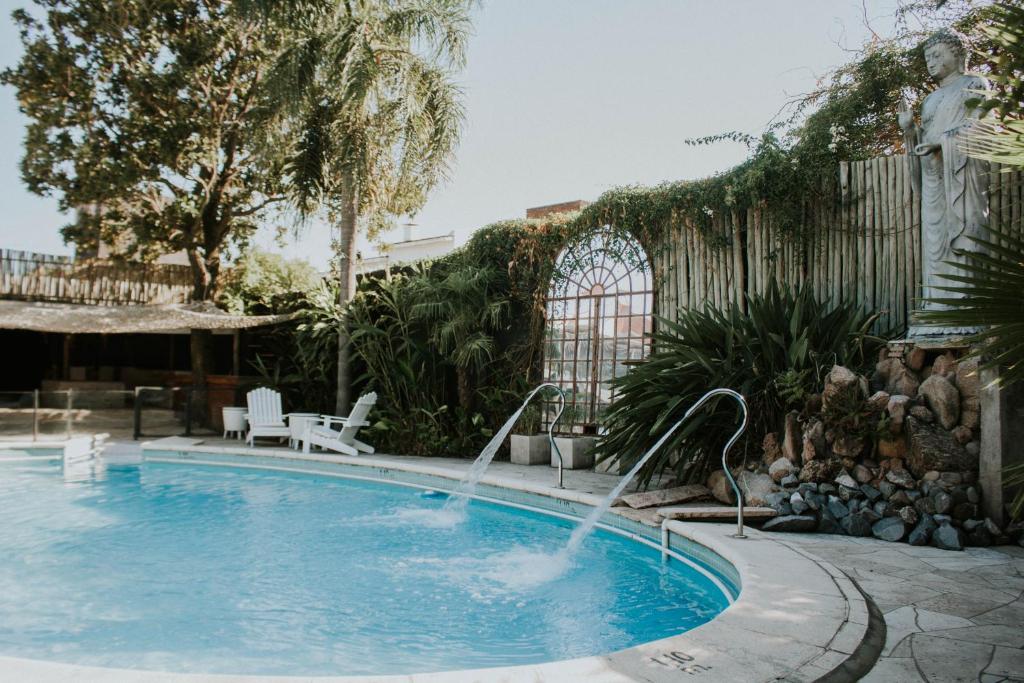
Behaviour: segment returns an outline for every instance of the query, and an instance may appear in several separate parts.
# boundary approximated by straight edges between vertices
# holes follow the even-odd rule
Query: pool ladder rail
[[[559,401],[559,406],[555,417],[548,426],[548,438],[552,452],[557,456],[557,482],[556,487],[559,489],[564,489],[563,480],[563,462],[562,455],[553,437],[553,430],[563,414],[565,407],[565,397],[563,389],[552,383],[542,383],[530,392],[523,403],[521,410],[525,408],[530,402],[542,389],[549,388],[553,389],[558,393]]]
[[[722,387],[710,390],[701,397],[686,413],[676,426],[684,422],[710,399],[716,396],[728,396],[736,400],[740,406],[742,413],[742,421],[738,429],[727,442],[722,451],[722,468],[734,491],[737,499],[737,533],[731,536],[738,539],[745,539],[743,513],[744,502],[742,493],[728,466],[727,457],[729,452],[745,430],[748,422],[748,405],[744,397],[734,390]]]
[[[743,513],[743,495],[728,466],[727,457],[729,452],[746,428],[748,420],[748,406],[746,400],[740,393],[728,388],[715,388],[706,393],[688,409],[682,418],[672,425],[646,454],[642,457],[640,462],[644,461],[654,454],[682,424],[700,409],[712,398],[719,396],[728,396],[734,399],[739,403],[742,413],[742,421],[738,429],[726,443],[722,452],[722,468],[735,493],[737,501],[737,532],[731,536],[738,539],[745,539]],[[667,544],[667,533],[663,526],[663,544]]]

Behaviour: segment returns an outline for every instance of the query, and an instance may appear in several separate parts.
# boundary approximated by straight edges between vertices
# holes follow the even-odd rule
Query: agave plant
[[[794,290],[772,284],[764,295],[748,296],[746,313],[736,303],[723,310],[707,305],[702,309],[680,310],[677,321],[658,318],[653,354],[615,382],[616,397],[606,416],[607,433],[597,446],[598,460],[617,460],[630,467],[708,389],[727,386],[744,394],[751,409],[745,447],[780,427],[786,411],[817,389],[824,374],[836,363],[860,367],[875,356],[884,339],[868,333],[878,316],[866,314],[853,304],[816,300],[809,288]],[[640,484],[647,485],[653,477],[671,468],[682,481],[701,481],[739,421],[732,403],[717,405],[692,417],[639,473]]]

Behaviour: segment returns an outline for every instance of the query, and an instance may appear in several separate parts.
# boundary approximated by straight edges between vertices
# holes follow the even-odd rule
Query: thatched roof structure
[[[292,319],[294,315],[237,316],[226,313],[209,303],[199,304],[127,305],[103,306],[0,300],[0,329],[11,329],[70,334],[167,333],[185,333],[191,329],[234,330],[251,328],[284,322]]]

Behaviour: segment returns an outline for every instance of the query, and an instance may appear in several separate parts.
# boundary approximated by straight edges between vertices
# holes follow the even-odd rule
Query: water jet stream
[[[484,448],[467,473],[441,509],[449,514],[456,513],[461,517],[474,493],[477,485],[500,447],[509,434],[512,428],[533,398],[544,388],[553,388],[558,392],[560,400],[559,409],[548,428],[549,441],[558,458],[558,488],[562,488],[562,461],[560,452],[554,442],[553,429],[564,411],[565,399],[564,394],[558,386],[550,383],[543,383],[530,392],[522,404],[496,433]]]
[[[706,393],[644,454],[602,502],[599,506],[595,507],[587,517],[572,533],[564,551],[571,557],[618,497],[643,466],[687,419],[705,404],[710,398],[720,395],[730,396],[738,401],[742,409],[743,418],[740,426],[724,447],[722,455],[723,469],[737,495],[738,538],[744,538],[742,517],[743,497],[727,466],[726,460],[728,452],[746,428],[748,413],[746,402],[742,395],[733,390],[725,388],[717,388]]]

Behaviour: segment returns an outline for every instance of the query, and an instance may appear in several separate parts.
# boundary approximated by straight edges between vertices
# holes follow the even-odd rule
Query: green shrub
[[[256,248],[252,248],[241,256],[220,278],[217,296],[217,303],[231,313],[242,315],[255,315],[282,312],[295,306],[305,293],[309,292],[318,286],[322,278],[310,263],[301,259],[286,259],[278,254]]]
[[[264,361],[262,356],[258,357],[253,369],[260,375],[263,383],[276,388],[282,393],[285,406],[290,409],[324,413],[333,412],[335,383],[337,374],[337,325],[341,314],[336,283],[322,281],[291,304],[297,309],[295,320],[275,326],[262,339],[272,360]]]
[[[747,313],[735,304],[722,311],[709,305],[702,309],[680,310],[678,322],[658,318],[652,355],[615,381],[616,397],[606,416],[607,433],[597,445],[598,461],[618,460],[631,467],[696,400],[711,388],[725,387],[740,391],[748,401],[751,416],[740,452],[755,449],[766,432],[778,430],[786,412],[820,387],[820,382],[834,363],[860,368],[875,357],[884,340],[867,333],[877,316],[864,313],[855,305],[816,300],[809,288],[795,291],[772,285],[765,294],[747,297]],[[656,475],[670,469],[683,481],[701,481],[718,460],[722,448],[739,423],[738,408],[729,400],[716,403],[691,418],[640,471],[639,478],[644,486]]]

